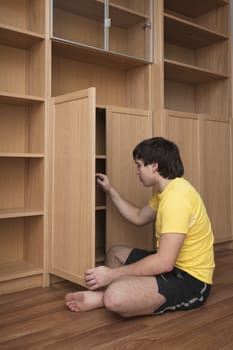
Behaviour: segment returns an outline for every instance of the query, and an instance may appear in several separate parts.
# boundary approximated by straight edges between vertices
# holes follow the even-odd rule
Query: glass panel
[[[152,27],[151,29],[151,18],[150,14],[151,10],[150,5],[151,1],[149,0],[134,1],[126,0],[111,0],[109,3],[109,16],[111,19],[111,25],[109,33],[109,49],[111,52],[115,52],[134,57],[150,60]]]
[[[93,0],[84,0],[86,1],[78,0],[53,0],[53,37],[93,47],[104,49],[104,2]]]

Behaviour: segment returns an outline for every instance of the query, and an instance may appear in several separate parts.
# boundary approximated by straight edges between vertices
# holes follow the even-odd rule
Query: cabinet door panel
[[[52,128],[53,132],[52,185],[52,245],[51,272],[59,276],[80,284],[84,284],[83,273],[87,267],[94,266],[95,256],[94,250],[95,242],[95,88],[56,97],[53,100],[52,106],[53,116]]]
[[[151,117],[148,112],[115,107],[107,110],[107,173],[112,184],[126,199],[136,206],[141,207],[147,205],[152,195],[152,188],[143,187],[136,175],[136,170],[134,161],[132,156],[132,152],[137,143],[147,138],[151,137]],[[142,227],[138,227],[127,222],[118,212],[109,199],[107,200],[107,231],[106,244],[108,248],[114,245],[124,245],[149,249],[153,249],[153,228],[152,224]]]
[[[220,122],[209,120],[202,121],[201,134],[201,193],[204,200],[211,220],[216,243],[232,240],[231,227],[231,166],[230,139],[230,123]]]
[[[199,170],[199,159],[198,155],[199,149],[198,124],[198,119],[197,115],[188,113],[176,112],[169,111],[165,113],[166,131],[166,137],[177,144],[179,148],[181,156],[184,166],[184,177],[191,182],[196,189],[200,191]]]

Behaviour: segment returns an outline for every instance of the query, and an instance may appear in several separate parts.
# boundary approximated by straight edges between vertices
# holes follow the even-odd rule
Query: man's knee
[[[104,306],[110,311],[114,312],[120,315],[122,315],[124,308],[124,302],[125,296],[122,295],[122,291],[118,288],[118,283],[113,283],[107,288],[104,294],[103,299]]]
[[[113,268],[116,267],[120,266],[124,264],[128,256],[132,250],[134,248],[130,248],[125,246],[115,245],[108,250],[106,254],[106,265]]]
[[[110,258],[111,257],[117,257],[122,247],[123,246],[116,245],[114,246],[113,246],[109,249],[108,250],[106,254],[106,256]]]

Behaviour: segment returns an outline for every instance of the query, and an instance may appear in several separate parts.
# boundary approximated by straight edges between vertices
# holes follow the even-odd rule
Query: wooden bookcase
[[[0,285],[1,293],[20,288],[42,284],[43,264],[44,218],[44,169],[45,87],[45,30],[44,26],[45,10],[43,1],[14,0],[9,2],[3,0],[0,4],[0,190],[1,194],[0,205]]]
[[[230,194],[232,190],[231,129],[232,122],[231,79],[231,57],[230,6],[229,1],[225,0],[191,1],[175,0],[164,0],[163,14],[164,22],[162,29],[164,37],[164,55],[162,60],[164,68],[163,96],[164,113],[161,121],[162,131],[167,137],[174,140],[180,147],[185,165],[185,175],[199,190],[206,204],[208,212],[212,222],[216,243],[225,241],[232,240],[232,224],[231,220],[232,204],[232,199]]]
[[[229,3],[225,1],[194,2],[186,9],[185,1],[164,1],[164,36],[165,40],[164,53],[165,95],[165,108],[170,109],[193,113],[199,113],[211,115],[215,115],[217,119],[228,120],[231,115],[231,111],[229,94],[230,90],[230,65],[231,63],[229,54],[230,50],[230,30]],[[225,96],[225,103],[218,102],[223,100]]]
[[[103,264],[105,252],[112,244],[127,244],[153,248],[153,231],[151,225],[140,230],[122,220],[106,198],[103,192],[96,186],[95,172],[107,172],[115,186],[128,198],[140,205],[145,205],[152,195],[152,191],[143,189],[136,179],[132,151],[137,142],[152,135],[152,116],[149,110],[151,98],[151,67],[149,63],[151,47],[149,38],[152,34],[151,29],[146,27],[152,17],[150,1],[110,1],[108,11],[111,18],[111,27],[106,29],[103,25],[105,14],[104,1],[87,1],[80,6],[80,2],[74,1],[67,2],[60,0],[53,0],[52,69],[53,123],[51,127],[53,131],[52,182],[52,216],[51,229],[52,233],[50,271],[53,274],[84,285],[83,272],[88,267]],[[65,151],[65,159],[60,156],[63,147]],[[64,161],[74,165],[70,168],[64,165]],[[125,181],[125,170],[129,175],[129,180]],[[64,212],[59,206],[66,207]]]
[[[107,248],[114,244],[123,244],[153,248],[153,226],[143,228],[145,235],[140,234],[141,230],[126,223],[118,214],[100,189],[96,185],[95,172],[107,172],[115,187],[131,201],[143,206],[151,196],[151,190],[143,188],[136,178],[131,152],[136,143],[142,139],[154,135],[163,135],[173,140],[179,145],[185,165],[185,175],[199,190],[206,204],[213,226],[216,242],[232,241],[232,95],[230,13],[228,0],[110,0],[107,7],[105,0],[9,0],[0,0],[0,257],[0,293],[47,284],[49,273],[83,284],[83,272],[85,268],[103,263],[103,257]]]

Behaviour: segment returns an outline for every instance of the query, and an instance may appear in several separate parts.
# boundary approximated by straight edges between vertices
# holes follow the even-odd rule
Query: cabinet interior
[[[0,157],[0,189],[1,195],[0,202],[0,206],[3,211],[21,211],[42,210],[43,206],[43,200],[44,196],[43,191],[43,160],[40,158],[10,157]]]
[[[165,108],[185,112],[198,113],[202,113],[215,116],[224,120],[229,117],[231,112],[230,99],[230,78],[229,39],[228,35],[229,31],[229,9],[227,1],[212,1],[202,2],[198,1],[192,4],[190,9],[183,0],[169,1],[165,1],[164,24],[164,72],[165,76],[164,91],[164,100]]]
[[[26,30],[38,33],[44,34],[45,30],[45,2],[36,0],[1,0],[0,23],[10,26],[15,27],[22,30]]]
[[[103,210],[98,210],[96,213],[96,219],[95,223],[96,227],[95,228],[96,232],[95,239],[95,262],[96,266],[105,264],[104,263],[104,259],[106,250],[106,214],[105,210],[101,209]]]
[[[44,107],[43,103],[25,104],[9,104],[0,103],[0,122],[1,126],[0,131],[0,153],[12,154],[29,153],[37,153],[44,154],[44,136],[43,132],[44,128]]]
[[[96,201],[95,224],[95,249],[96,265],[103,264],[106,247],[106,196],[105,194],[96,183],[96,196],[95,203]],[[106,112],[106,108],[96,108],[96,169],[96,173],[106,173]]]
[[[24,217],[5,219],[1,219],[1,234],[0,257],[0,282],[3,281],[42,273],[43,261],[43,241],[41,238],[41,233],[43,229],[43,220],[41,216],[30,217]]]
[[[34,45],[29,48],[24,48],[5,45],[0,45],[0,90],[6,92],[13,94],[30,95],[39,96],[44,97],[44,90],[45,78],[44,74],[45,70],[44,65],[44,54],[45,50],[43,41],[38,43]]]

